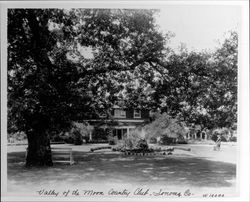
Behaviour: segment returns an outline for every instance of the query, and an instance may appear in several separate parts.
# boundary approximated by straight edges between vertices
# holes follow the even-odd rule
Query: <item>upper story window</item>
[[[141,111],[139,110],[134,110],[134,118],[141,118]]]
[[[119,109],[115,109],[114,112],[114,117],[117,118],[126,118],[126,112],[123,110]]]

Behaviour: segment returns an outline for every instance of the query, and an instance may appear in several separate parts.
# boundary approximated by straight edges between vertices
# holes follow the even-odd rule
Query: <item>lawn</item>
[[[21,151],[8,153],[8,191],[15,191],[16,189],[27,190],[37,190],[41,187],[62,187],[66,185],[71,186],[79,186],[83,187],[96,184],[101,185],[125,185],[130,187],[143,186],[162,186],[183,188],[192,187],[193,189],[226,188],[234,188],[236,175],[236,164],[219,161],[210,160],[206,157],[196,155],[200,149],[204,154],[204,147],[200,148],[195,146],[190,156],[188,152],[176,152],[172,155],[140,156],[126,156],[122,154],[108,151],[90,152],[86,151],[74,150],[73,154],[76,164],[72,165],[68,165],[56,164],[52,167],[48,168],[24,168],[24,161],[25,153]],[[223,151],[220,153],[215,153],[223,156]]]

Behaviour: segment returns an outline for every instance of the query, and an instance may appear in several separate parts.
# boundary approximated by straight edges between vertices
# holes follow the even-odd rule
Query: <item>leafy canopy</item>
[[[67,128],[72,121],[94,117],[97,113],[110,107],[120,96],[126,82],[140,75],[147,76],[151,82],[156,72],[164,73],[163,61],[166,53],[165,43],[170,37],[159,32],[154,20],[155,10],[97,9],[72,9],[68,10],[56,9],[8,9],[8,118],[9,122],[8,127],[9,131],[17,131],[54,130]]]

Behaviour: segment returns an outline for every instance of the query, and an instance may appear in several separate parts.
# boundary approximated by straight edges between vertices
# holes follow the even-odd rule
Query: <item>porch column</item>
[[[129,128],[127,126],[126,130],[127,128],[127,137],[129,137]]]
[[[89,140],[92,141],[92,131],[90,131],[89,136]]]

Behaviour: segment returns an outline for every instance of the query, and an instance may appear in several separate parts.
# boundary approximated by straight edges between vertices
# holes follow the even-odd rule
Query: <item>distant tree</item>
[[[204,124],[206,123],[208,118],[202,102],[202,95],[206,93],[207,89],[208,82],[210,82],[209,64],[208,60],[212,57],[209,54],[205,53],[188,52],[185,50],[178,54],[174,53],[169,57],[167,62],[168,74],[169,80],[161,80],[156,83],[155,87],[155,91],[151,94],[152,98],[155,108],[157,108],[173,117],[178,117],[187,123]]]
[[[238,56],[238,36],[236,32],[229,32],[229,35],[222,44],[221,47],[217,49],[213,56],[214,60],[211,67],[211,72],[210,76],[211,80],[210,84],[207,89],[207,96],[203,98],[204,106],[207,108],[215,127],[221,127],[233,128],[237,122],[237,90]]]
[[[124,83],[129,80],[137,73],[147,74],[153,71],[165,75],[163,59],[166,53],[165,43],[170,37],[159,32],[154,20],[154,10],[101,9],[73,9],[69,10],[57,9],[8,9],[8,132],[23,131],[27,135],[28,143],[28,152],[26,162],[26,166],[37,166],[52,165],[50,142],[50,132],[66,130],[70,127],[72,122],[93,117],[97,113],[110,107],[119,97],[119,93],[124,87]]]
[[[165,136],[173,138],[177,138],[180,136],[184,136],[186,133],[186,124],[176,118],[173,118],[166,113],[162,113],[164,114],[159,114],[153,122],[148,124],[144,128],[146,132],[146,136],[148,140],[149,139],[153,137],[155,138]]]
[[[156,81],[151,95],[151,104],[157,109],[168,114],[173,117],[178,117],[190,125],[199,125],[202,130],[206,128],[210,129],[226,127],[230,128],[234,127],[237,119],[237,72],[238,68],[237,64],[238,48],[237,32],[231,32],[229,36],[217,50],[214,53],[204,52],[199,53],[195,52],[188,52],[185,48],[179,53],[173,53],[167,58],[166,65],[168,79]]]

